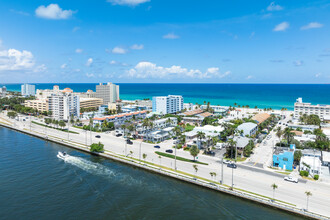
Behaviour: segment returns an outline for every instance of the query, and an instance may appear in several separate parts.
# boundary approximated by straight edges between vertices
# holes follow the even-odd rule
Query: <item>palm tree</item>
[[[198,170],[198,166],[197,165],[193,165],[193,167],[195,170],[195,177],[197,174]]]
[[[273,190],[273,201],[275,201],[275,189],[279,188],[278,187],[274,182],[271,186]]]
[[[133,155],[133,151],[130,151],[131,158]]]
[[[284,133],[283,131],[284,136],[287,141],[287,142],[289,146],[293,138],[294,135],[291,131],[293,130],[290,128],[285,128]]]
[[[228,143],[231,148],[231,153],[230,157],[233,158],[233,154],[232,156],[233,152],[233,148],[236,146],[237,142],[232,139],[230,139],[229,138]],[[236,155],[237,153],[237,148],[235,153]],[[235,159],[236,161],[236,156]]]
[[[158,157],[160,161],[160,169],[161,167],[161,156],[159,155]]]
[[[276,135],[279,139],[280,144],[281,146],[281,139],[283,132],[282,133],[280,126],[278,130],[276,133]]]
[[[307,210],[308,210],[309,197],[313,195],[312,194],[310,191],[306,191],[305,193],[307,197],[306,211]]]
[[[197,135],[198,140],[199,138],[200,148],[202,148],[202,141],[201,140],[205,138],[205,133],[204,133],[200,131],[199,132],[198,130]]]
[[[144,162],[145,162],[147,156],[148,155],[144,153],[142,156],[143,156]]]

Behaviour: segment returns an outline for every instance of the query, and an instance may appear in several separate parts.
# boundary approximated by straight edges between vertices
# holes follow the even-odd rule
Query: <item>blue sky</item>
[[[29,1],[22,0],[3,0],[0,5],[0,83],[45,82],[125,82],[132,83],[137,82],[248,83],[330,83],[330,1],[320,0],[313,1],[299,0],[282,1],[244,0],[223,1],[207,0],[61,0],[54,1],[40,0]]]

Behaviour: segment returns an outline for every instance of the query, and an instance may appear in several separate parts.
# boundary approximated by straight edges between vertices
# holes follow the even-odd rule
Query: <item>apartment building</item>
[[[178,112],[183,110],[183,97],[178,95],[170,95],[166,96],[157,96],[153,97],[152,109],[153,111],[154,112],[162,114],[169,114]]]
[[[79,96],[76,95],[72,93],[68,93],[62,92],[64,93],[52,94],[49,97],[49,109],[52,113],[52,118],[56,119],[57,120],[69,120],[71,116],[75,117],[79,117],[80,113],[80,107]]]
[[[114,84],[110,82],[106,83],[108,84],[104,84],[100,83],[100,84],[96,86],[96,90],[95,97],[103,99],[103,104],[107,105],[110,103],[114,103],[118,100],[120,99],[119,96],[119,85]]]
[[[313,115],[318,115],[321,120],[325,119],[324,118],[324,116],[330,116],[330,105],[323,105],[321,104],[313,105],[310,103],[304,103],[302,100],[302,98],[298,98],[295,103],[294,106],[294,118],[298,119],[301,115],[305,114],[310,115],[315,114]]]
[[[21,95],[24,96],[35,96],[36,94],[35,85],[28,84],[25,84],[21,85]]]
[[[24,105],[26,107],[30,107],[39,111],[40,112],[49,111],[49,104],[47,99],[43,99],[39,100],[25,100]]]
[[[80,108],[85,108],[83,109],[92,108],[96,108],[96,109],[100,107],[102,104],[103,106],[103,99],[99,98],[80,98]]]

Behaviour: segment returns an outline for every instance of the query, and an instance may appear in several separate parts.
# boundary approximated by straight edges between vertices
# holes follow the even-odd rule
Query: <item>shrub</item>
[[[104,145],[99,142],[100,143],[95,144],[97,143],[93,143],[91,146],[90,144],[90,151],[93,152],[102,152],[100,153],[104,152]]]
[[[308,171],[302,170],[301,172],[300,170],[300,175],[303,176],[308,177],[309,173]]]
[[[319,175],[314,175],[314,180],[318,180],[319,179]]]

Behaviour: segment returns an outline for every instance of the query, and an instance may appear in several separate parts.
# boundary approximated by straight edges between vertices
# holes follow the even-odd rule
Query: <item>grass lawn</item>
[[[185,131],[187,132],[192,131],[195,127],[195,126],[188,124],[185,126]]]
[[[32,121],[32,123],[45,127],[58,130],[66,132],[68,132],[68,131],[64,129],[56,128],[46,125],[36,122]],[[70,131],[69,132],[69,133],[78,134],[80,134],[78,132]]]
[[[181,157],[177,156],[176,159],[182,161],[195,163],[199,164],[208,165],[207,163],[203,163],[203,162],[196,161]],[[175,157],[174,155],[170,154],[157,151],[156,150],[156,154],[160,155],[161,156],[170,158],[174,159]]]

